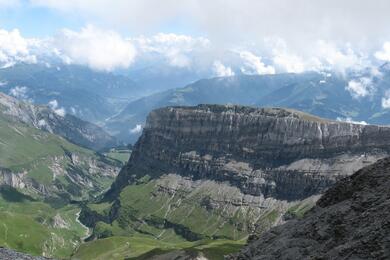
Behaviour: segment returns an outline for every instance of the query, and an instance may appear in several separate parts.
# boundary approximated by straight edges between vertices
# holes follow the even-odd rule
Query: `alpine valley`
[[[239,0],[164,0],[0,0],[0,260],[324,260],[390,260],[390,0]]]
[[[302,236],[311,236],[309,225],[323,225],[315,222],[313,214],[327,214],[324,204],[332,189],[321,199],[322,194],[339,182],[349,182],[343,178],[390,155],[390,127],[355,123],[323,118],[291,108],[227,105],[165,106],[170,104],[215,103],[272,104],[276,102],[286,107],[296,107],[332,118],[350,115],[336,111],[347,111],[341,100],[349,97],[350,93],[343,89],[339,94],[340,102],[325,98],[316,106],[305,102],[325,90],[314,83],[326,76],[316,73],[267,76],[241,76],[203,80],[184,88],[171,90],[135,101],[103,125],[107,130],[109,124],[126,114],[133,119],[129,109],[144,108],[135,118],[141,120],[148,113],[141,135],[133,146],[119,145],[137,136],[127,131],[113,137],[102,128],[70,114],[59,111],[59,107],[32,104],[29,98],[19,99],[0,93],[0,215],[0,246],[8,249],[0,249],[0,256],[6,258],[34,259],[40,256],[59,259],[221,259],[225,257],[241,259],[261,257],[263,253],[257,251],[257,243],[272,248],[263,259],[277,259],[287,250],[286,255],[299,258],[315,253],[296,253],[294,247],[276,247],[273,241],[263,240],[275,232],[278,236],[285,226],[295,230],[298,222],[307,227]],[[336,77],[327,76],[327,97],[342,84]],[[372,112],[361,109],[357,113],[357,119],[366,119]],[[282,240],[289,239],[289,232],[283,232]],[[134,126],[124,119],[120,125],[128,124],[128,129]],[[358,107],[364,100],[357,100],[353,107]],[[299,99],[290,104],[292,95]],[[286,87],[295,91],[286,93]],[[225,94],[213,95],[213,91]]]
[[[324,119],[294,110],[277,108],[257,108],[228,105],[201,105],[193,107],[171,107],[154,110],[149,115],[142,135],[135,145],[129,161],[121,171],[108,192],[98,201],[84,205],[80,220],[93,230],[90,241],[81,245],[74,257],[78,259],[125,259],[222,259],[224,255],[233,253],[245,243],[248,237],[256,237],[269,229],[292,219],[301,219],[315,204],[322,192],[344,177],[352,174],[359,169],[389,155],[390,127],[355,124]]]

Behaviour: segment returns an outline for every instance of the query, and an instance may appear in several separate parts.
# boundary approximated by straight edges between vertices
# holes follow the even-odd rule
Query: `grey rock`
[[[227,259],[357,259],[390,259],[390,220],[389,216],[390,208],[390,158],[386,158],[357,172],[353,175],[340,181],[326,192],[320,199],[317,204],[303,219],[290,221],[265,233],[257,240],[253,241],[237,255],[227,257]]]
[[[141,183],[146,179],[153,188],[151,199],[170,198],[163,206],[166,213],[161,221],[167,223],[187,239],[197,239],[202,236],[203,229],[187,234],[188,228],[176,225],[172,209],[190,210],[192,206],[206,210],[209,214],[232,223],[242,236],[261,233],[294,217],[289,210],[294,207],[300,208],[296,216],[301,215],[314,204],[318,196],[340,179],[353,173],[357,170],[389,155],[390,127],[346,123],[322,119],[299,111],[277,108],[267,108],[261,109],[240,106],[200,105],[195,107],[170,107],[156,110],[150,113],[142,135],[136,144],[128,163],[121,171],[110,189],[105,195],[105,199],[116,201],[110,212],[109,224],[122,216],[118,195],[125,186]],[[239,220],[233,218],[236,212],[250,212],[241,215]]]
[[[158,109],[150,113],[142,135],[137,143],[127,166],[122,170],[108,195],[117,193],[126,185],[147,174],[156,178],[165,174],[174,173],[194,179],[206,179],[229,183],[239,188],[243,193],[257,196],[262,195],[288,201],[299,200],[320,193],[344,175],[351,174],[360,168],[388,155],[390,150],[390,127],[352,124],[322,119],[299,111],[277,108],[266,108],[262,109],[240,106],[200,105],[195,107],[173,107]]]
[[[52,258],[49,258],[37,256],[33,256],[17,252],[13,250],[1,247],[0,248],[0,259],[3,260],[48,260]]]

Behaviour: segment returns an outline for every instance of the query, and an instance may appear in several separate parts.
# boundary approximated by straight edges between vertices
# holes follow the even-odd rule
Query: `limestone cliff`
[[[114,185],[112,191],[117,191],[136,178],[146,174],[156,177],[173,172],[183,176],[187,176],[194,180],[203,179],[226,181],[240,189],[243,193],[257,196],[262,195],[287,200],[301,199],[320,192],[331,184],[341,175],[347,175],[387,154],[390,149],[390,128],[379,126],[353,124],[326,120],[296,111],[276,108],[257,109],[248,107],[234,106],[201,105],[196,107],[174,107],[155,110],[149,116],[143,133],[136,145],[132,156],[127,166],[121,173]]]
[[[302,215],[316,200],[317,196],[341,178],[388,155],[390,146],[390,128],[382,126],[362,125],[327,120],[296,111],[277,108],[266,108],[260,109],[238,106],[200,105],[195,107],[171,107],[158,109],[150,113],[142,135],[136,144],[128,164],[123,168],[105,198],[113,202],[106,216],[94,217],[110,224],[114,222],[129,232],[139,232],[163,239],[171,232],[188,240],[195,240],[205,238],[218,238],[241,239],[254,232],[260,233],[275,225],[280,224],[293,215]],[[107,230],[107,226],[98,224],[99,236],[122,234],[115,230]],[[91,227],[97,223],[88,223]]]

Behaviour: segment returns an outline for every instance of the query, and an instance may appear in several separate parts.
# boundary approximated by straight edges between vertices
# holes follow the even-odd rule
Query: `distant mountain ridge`
[[[56,100],[59,106],[64,108],[68,114],[74,115],[82,119],[95,123],[101,122],[120,111],[121,108],[130,101],[140,97],[142,93],[142,88],[129,78],[125,76],[102,71],[95,71],[85,66],[60,64],[55,62],[51,64],[40,63],[32,64],[18,63],[11,67],[0,69],[0,91],[18,98],[32,101],[36,104],[41,104],[45,105],[52,101]]]
[[[144,125],[148,113],[154,109],[169,106],[193,106],[199,104],[235,104],[262,107],[281,107],[292,108],[325,118],[344,120],[365,121],[372,124],[390,124],[390,110],[382,107],[382,99],[388,94],[390,82],[390,74],[386,67],[381,68],[382,76],[371,81],[374,91],[365,97],[354,97],[347,88],[350,80],[359,79],[359,75],[340,76],[333,73],[325,73],[309,72],[298,74],[252,75],[244,75],[222,78],[204,79],[198,81],[183,88],[174,89],[152,95],[133,101],[117,115],[106,121],[104,126],[106,130],[121,140],[135,142],[140,134],[139,131],[129,131],[139,125]]]

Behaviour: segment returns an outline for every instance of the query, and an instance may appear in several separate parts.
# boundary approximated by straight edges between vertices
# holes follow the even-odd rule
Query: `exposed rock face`
[[[229,257],[229,259],[359,259],[390,259],[390,219],[388,215],[390,211],[390,158],[386,158],[370,166],[364,168],[353,175],[342,180],[324,194],[313,209],[307,213],[303,219],[290,221],[283,225],[272,229],[261,236],[258,240],[254,241],[239,254]]]
[[[33,256],[17,252],[10,249],[5,249],[7,248],[0,247],[0,259],[5,260],[49,260],[49,258],[43,257]]]
[[[91,149],[98,150],[107,147],[112,146],[116,144],[116,140],[99,127],[91,123],[82,120],[72,115],[63,115],[59,114],[45,106],[39,106],[35,105],[15,99],[0,92],[0,115],[4,115],[15,121],[21,122],[38,129],[44,130],[61,136],[71,142]]]
[[[120,170],[119,166],[95,157],[77,154],[68,152],[66,156],[54,156],[47,161],[51,176],[51,181],[44,183],[38,182],[28,174],[32,171],[14,172],[9,169],[0,167],[0,185],[7,185],[17,189],[20,189],[29,194],[38,194],[46,197],[48,196],[69,195],[75,198],[84,197],[88,197],[89,192],[93,192],[98,193],[103,191],[101,183],[102,181],[115,178]],[[66,180],[67,185],[60,181],[61,178]]]
[[[237,106],[200,105],[196,107],[176,107],[154,110],[149,116],[143,134],[137,143],[128,165],[121,173],[114,185],[112,191],[119,190],[135,178],[147,174],[158,177],[164,174],[175,172],[182,176],[188,176],[194,179],[208,179],[228,182],[246,194],[289,200],[301,199],[320,192],[333,183],[341,175],[351,174],[359,168],[385,156],[390,151],[390,128],[386,127],[368,125],[368,126],[324,120],[301,112],[277,108],[261,109]]]
[[[149,234],[160,238],[168,228],[188,240],[195,240],[201,238],[218,238],[241,239],[254,232],[260,233],[284,221],[283,215],[290,219],[291,208],[299,207],[299,203],[313,204],[318,195],[344,176],[389,155],[390,143],[390,128],[378,126],[366,126],[326,120],[296,111],[276,108],[259,109],[239,106],[200,105],[195,107],[172,107],[155,110],[149,116],[143,134],[135,146],[129,162],[121,171],[105,198],[115,200],[108,216],[95,216],[95,219],[117,221],[121,227],[131,232],[135,231]],[[146,228],[148,224],[153,228]],[[200,223],[199,219],[206,220]]]

